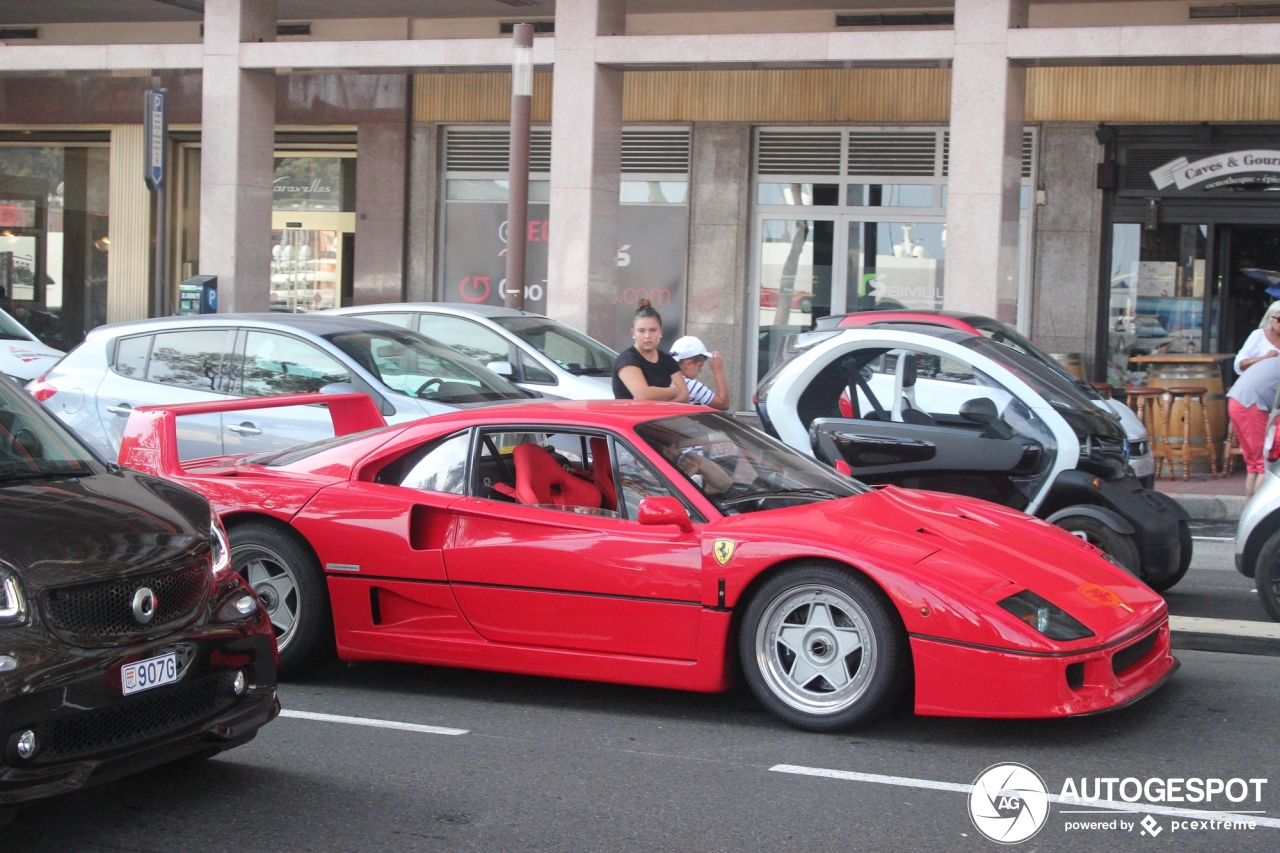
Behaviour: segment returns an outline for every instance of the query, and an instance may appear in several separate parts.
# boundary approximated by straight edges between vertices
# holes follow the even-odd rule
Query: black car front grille
[[[32,764],[45,764],[87,757],[139,743],[177,731],[211,717],[235,703],[236,699],[232,686],[234,672],[224,672],[185,684],[159,689],[157,693],[129,698],[110,706],[73,715],[34,726],[40,748]]]
[[[100,645],[136,636],[152,634],[189,621],[203,604],[210,586],[210,573],[206,561],[202,560],[185,567],[160,574],[130,577],[101,583],[54,589],[43,595],[47,622],[53,630],[69,642],[79,645]],[[147,624],[139,624],[133,613],[133,596],[142,586],[151,589],[155,596],[156,608],[154,617]]]
[[[1154,646],[1158,637],[1158,630],[1144,638],[1116,652],[1112,659],[1113,672],[1118,675],[1122,673],[1133,666],[1147,654]]]

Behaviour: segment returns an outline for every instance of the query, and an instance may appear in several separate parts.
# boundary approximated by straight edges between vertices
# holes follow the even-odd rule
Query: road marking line
[[[1169,620],[1171,630],[1184,632],[1254,637],[1270,639],[1280,639],[1280,623],[1212,618],[1179,616],[1170,616]]]
[[[469,730],[359,717],[336,715],[290,710],[282,710],[279,716],[283,717],[377,728],[382,728],[423,733],[454,736],[469,734]]]
[[[1224,820],[1234,818],[1253,822],[1258,825],[1280,828],[1280,818],[1259,817],[1254,814],[1169,807],[1136,802],[1132,803],[1099,799],[1095,801],[1084,802],[1076,798],[1068,797],[1064,799],[1049,793],[1049,801],[1078,806],[1092,806],[1117,812],[1148,813],[1180,818]],[[780,764],[768,769],[773,772],[923,789],[938,790],[969,794],[973,785],[941,782],[932,780]]]

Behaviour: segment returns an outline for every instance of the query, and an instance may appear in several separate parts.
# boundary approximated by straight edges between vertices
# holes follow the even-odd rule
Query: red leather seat
[[[603,498],[603,508],[614,512],[617,508],[617,499],[607,440],[602,437],[591,437],[590,442],[590,449],[592,460],[592,479],[594,483],[601,491]]]
[[[544,447],[532,444],[521,444],[514,447],[513,456],[516,478],[516,497],[523,504],[551,504],[559,506],[577,506],[600,508],[602,500],[601,490],[594,485],[564,469]]]

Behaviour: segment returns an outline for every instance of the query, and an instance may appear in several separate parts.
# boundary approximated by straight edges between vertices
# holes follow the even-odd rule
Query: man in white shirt
[[[699,338],[692,336],[684,336],[674,342],[670,354],[677,361],[689,391],[689,402],[696,405],[709,406],[726,412],[730,405],[729,387],[725,377],[722,356],[717,352],[709,352]],[[702,368],[709,360],[716,391],[714,392],[697,378]]]

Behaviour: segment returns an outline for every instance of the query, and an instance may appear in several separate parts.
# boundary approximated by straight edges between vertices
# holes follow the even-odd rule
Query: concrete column
[[[558,0],[556,13],[555,69],[553,87],[551,173],[547,313],[604,341],[613,338],[616,319],[617,227],[619,196],[622,111],[622,71],[597,65],[595,58],[596,37],[625,34],[625,0]]]
[[[747,313],[749,239],[750,165],[751,127],[747,123],[694,123],[691,139],[689,237],[685,333],[700,337],[711,350],[719,350],[725,359],[726,374],[732,389],[734,410],[750,409],[750,392],[746,385],[745,329],[749,328]]]
[[[437,264],[437,225],[439,205],[439,124],[415,121],[410,127],[409,150],[409,184],[408,217],[406,225],[406,262],[405,301],[410,302],[436,300]]]
[[[1008,60],[1007,41],[1009,28],[1027,26],[1027,0],[955,0],[955,54],[952,76],[950,131],[950,161],[944,306],[948,309],[970,311],[1016,323],[1018,227],[1021,151],[1026,81],[1026,68],[1012,66]]]
[[[1102,148],[1095,139],[1095,123],[1045,123],[1040,130],[1039,178],[1046,191],[1046,203],[1037,210],[1035,266],[1033,281],[1034,300],[1030,336],[1049,352],[1083,352],[1087,368],[1093,369],[1098,291],[1096,281],[1099,259],[1102,211],[1102,192],[1096,189],[1096,164],[1101,158]]]
[[[202,93],[202,131],[200,273],[218,276],[219,312],[267,311],[269,304],[269,286],[276,80],[274,72],[244,71],[239,68],[240,43],[276,40],[276,0],[206,0],[204,20],[204,59]]]
[[[353,273],[353,305],[400,302],[404,297],[403,281],[405,250],[406,182],[406,165],[408,146],[406,117],[402,109],[379,111],[378,117],[386,120],[360,122],[357,127],[356,202],[357,219]]]

